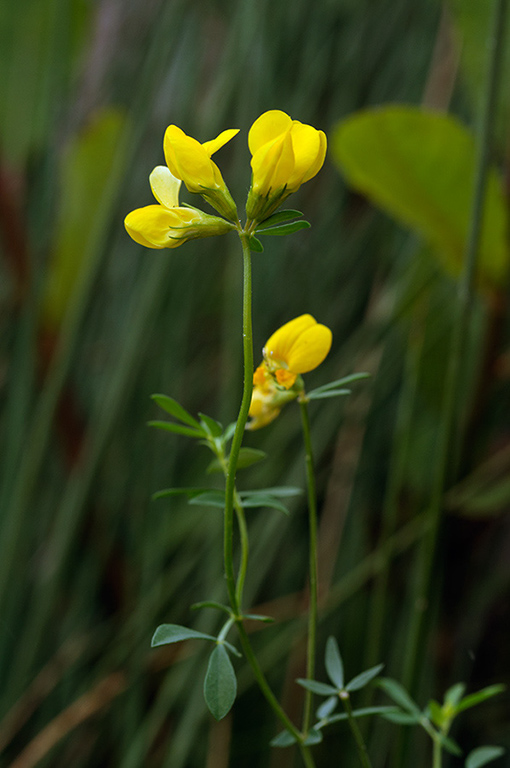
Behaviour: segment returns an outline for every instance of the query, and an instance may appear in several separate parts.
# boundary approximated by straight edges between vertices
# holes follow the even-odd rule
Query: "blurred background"
[[[322,401],[311,405],[321,521],[319,552],[322,603],[319,648],[331,633],[338,639],[349,678],[381,660],[387,674],[407,683],[422,706],[462,679],[471,691],[508,679],[510,567],[510,455],[508,322],[504,281],[488,295],[477,291],[461,402],[465,434],[459,471],[447,490],[429,599],[417,605],[415,567],[424,535],[431,480],[435,470],[443,388],[457,282],[427,243],[346,183],[334,140],[339,122],[358,110],[397,102],[452,112],[472,131],[478,123],[490,4],[469,0],[446,5],[429,0],[141,0],[21,0],[0,4],[0,440],[0,748],[3,766],[157,768],[292,766],[293,750],[268,751],[277,727],[243,662],[236,662],[240,695],[230,716],[215,724],[202,701],[207,648],[190,643],[150,650],[152,631],[162,622],[187,624],[203,631],[217,631],[217,614],[189,611],[194,601],[226,598],[221,559],[222,514],[175,499],[150,500],[163,487],[201,485],[208,452],[183,438],[149,429],[145,422],[162,416],[149,396],[159,391],[227,423],[236,418],[241,389],[240,250],[235,235],[191,242],[173,251],[149,251],[129,240],[122,223],[127,211],[153,202],[147,176],[163,159],[162,134],[171,122],[203,142],[234,126],[242,132],[214,157],[241,208],[250,183],[247,130],[262,111],[276,108],[327,132],[331,147],[324,169],[290,201],[312,224],[310,231],[265,241],[265,252],[254,255],[254,325],[256,361],[265,340],[279,325],[306,311],[333,329],[334,343],[327,361],[306,379],[310,388],[355,371],[371,372],[348,399]],[[254,644],[269,678],[295,718],[302,709],[294,679],[303,674],[307,525],[304,496],[294,502],[288,518],[272,509],[249,513],[253,562],[245,591],[254,610],[277,618],[271,628],[252,627]],[[270,458],[239,475],[240,488],[305,483],[298,408],[290,404],[274,424],[248,436],[245,444],[268,451]],[[483,743],[510,745],[509,699],[504,695],[466,713],[454,735],[467,751]],[[394,753],[397,725],[365,725],[375,768],[430,765],[429,745],[419,735]],[[340,722],[317,749],[317,766],[357,766],[347,728]],[[493,155],[504,178],[508,168],[503,101]],[[427,635],[410,651],[410,628],[416,610],[426,612]],[[183,190],[183,201],[202,206]]]

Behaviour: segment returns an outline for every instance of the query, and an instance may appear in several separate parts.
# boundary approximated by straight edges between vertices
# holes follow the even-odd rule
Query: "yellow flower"
[[[157,166],[150,175],[149,179],[152,191],[159,204],[147,206],[134,210],[125,217],[125,227],[129,235],[138,243],[147,247],[157,249],[177,247],[188,240],[226,233],[232,229],[232,225],[218,217],[208,215],[197,209],[180,206],[178,198],[181,181],[173,176],[167,166]]]
[[[229,141],[238,133],[238,129],[231,129],[223,131],[216,139],[201,144],[195,139],[186,135],[178,126],[170,125],[165,132],[164,141],[164,149],[165,157],[168,167],[173,175],[184,182],[189,192],[201,194],[212,206],[230,220],[237,221],[237,212],[235,204],[225,183],[218,167],[211,159],[212,155]]]
[[[264,361],[256,370],[254,374],[252,399],[249,412],[251,419],[248,425],[248,429],[257,429],[271,422],[279,413],[284,404],[296,398],[303,389],[302,381],[298,378],[300,374],[309,372],[322,363],[331,348],[332,334],[329,328],[317,322],[310,314],[304,314],[283,325],[269,338],[263,350]]]
[[[272,110],[263,114],[255,121],[250,130],[248,141],[252,157],[252,183],[247,204],[247,218],[261,221],[268,217],[288,196],[317,174],[323,164],[326,152],[327,141],[324,132],[292,119],[285,113],[279,110]]]

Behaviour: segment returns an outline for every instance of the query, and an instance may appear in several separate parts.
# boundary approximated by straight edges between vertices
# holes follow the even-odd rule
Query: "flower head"
[[[223,131],[218,137],[202,144],[195,139],[187,135],[177,125],[170,125],[165,132],[164,141],[164,150],[166,162],[172,174],[178,179],[183,181],[190,192],[200,194],[217,210],[230,220],[237,221],[237,212],[235,204],[226,186],[218,166],[210,159],[212,155],[234,137],[238,133],[238,129],[231,129]]]
[[[269,338],[263,349],[263,361],[254,374],[252,399],[249,414],[251,418],[248,428],[257,429],[271,422],[279,413],[284,404],[298,397],[303,388],[300,374],[313,370],[325,359],[331,347],[332,333],[325,325],[319,324],[310,314],[304,314],[283,325]]]
[[[271,110],[263,114],[255,121],[250,130],[248,141],[252,157],[252,184],[247,203],[247,214],[249,219],[264,220],[292,193],[318,173],[324,162],[327,142],[324,132],[292,119],[285,113],[279,110]]]
[[[159,204],[146,206],[130,212],[125,219],[125,226],[128,233],[136,242],[147,247],[157,249],[177,247],[188,240],[226,233],[233,227],[223,219],[208,215],[195,208],[180,206],[178,198],[181,181],[174,176],[166,166],[157,166],[150,175],[149,179],[152,191]]]

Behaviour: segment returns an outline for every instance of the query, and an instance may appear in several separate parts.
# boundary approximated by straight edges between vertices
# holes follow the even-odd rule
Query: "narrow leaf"
[[[331,398],[341,396],[349,395],[352,391],[349,389],[340,389],[336,390],[330,390],[319,392],[313,391],[305,396],[309,400],[313,400]]]
[[[209,492],[215,489],[184,487],[180,488],[173,488],[163,489],[159,491],[154,493],[151,498],[154,500],[166,497],[169,497],[181,495],[186,495],[189,500],[194,497],[204,493]]]
[[[431,721],[437,726],[441,728],[448,719],[448,717],[443,710],[439,703],[433,700],[431,700],[428,705],[428,709]]]
[[[345,686],[345,690],[350,691],[358,690],[362,688],[370,682],[374,678],[375,678],[384,667],[384,664],[379,664],[361,673],[354,678]]]
[[[421,720],[421,715],[417,714],[412,714],[400,711],[389,711],[387,712],[382,712],[381,716],[385,719],[396,724],[405,725],[413,725],[418,724]]]
[[[203,438],[205,433],[201,430],[171,422],[154,420],[146,423],[150,426],[177,434],[183,435],[196,438]]]
[[[200,427],[199,422],[195,419],[174,399],[168,396],[161,394],[155,394],[150,397],[157,403],[157,405],[178,420],[191,426],[198,428]]]
[[[444,703],[450,704],[452,707],[456,707],[464,694],[466,687],[465,683],[459,683],[454,685],[446,691],[444,698]]]
[[[212,490],[195,496],[189,500],[189,505],[199,505],[210,506],[218,508],[223,508],[225,505],[225,495],[223,491],[217,490]]]
[[[209,434],[213,437],[220,437],[223,433],[223,427],[221,423],[203,413],[199,413],[202,425]]]
[[[467,696],[459,702],[457,709],[457,713],[461,712],[478,704],[504,691],[506,686],[502,684],[497,684],[485,688],[477,692]]]
[[[305,679],[296,679],[297,683],[306,689],[310,691],[319,695],[330,696],[338,693],[338,689],[330,685],[322,683],[318,681]]]
[[[301,488],[289,486],[276,486],[262,489],[254,491],[243,491],[239,494],[242,499],[247,498],[254,493],[267,495],[275,497],[290,497],[298,495],[302,495],[303,491]]]
[[[259,449],[244,447],[242,447],[239,452],[239,455],[237,465],[237,469],[247,468],[253,464],[258,462],[266,458],[267,454],[263,451]]]
[[[473,750],[468,756],[465,763],[465,768],[481,768],[485,765],[503,755],[505,751],[504,748],[497,746],[483,746]]]
[[[296,737],[287,730],[281,732],[275,737],[270,741],[270,746],[275,747],[279,747],[281,748],[290,746],[296,742]]]
[[[316,715],[321,720],[329,717],[336,707],[339,701],[338,695],[334,695],[327,699],[317,708]]]
[[[257,234],[272,236],[281,236],[291,234],[301,230],[306,229],[311,227],[310,223],[306,221],[296,221],[278,226],[266,228],[261,231],[258,229],[256,230]]]
[[[276,620],[272,617],[263,615],[255,614],[244,614],[243,617],[245,619],[260,621],[264,623],[272,623]]]
[[[325,660],[325,665],[327,673],[330,679],[338,689],[343,689],[344,683],[344,671],[343,664],[337,642],[334,637],[330,636],[327,641],[326,645]]]
[[[256,231],[263,229],[268,228],[280,223],[303,216],[303,213],[297,210],[285,209],[287,210],[282,210],[272,215],[259,224]]]
[[[237,683],[235,673],[229,657],[223,645],[217,645],[211,654],[209,661],[204,683],[204,698],[209,709],[214,718],[219,721],[228,714],[235,700],[237,691]]]
[[[307,736],[303,743],[307,746],[311,746],[322,742],[323,738],[322,732],[313,727],[311,727],[308,732]]]
[[[378,681],[378,685],[398,704],[406,710],[414,715],[418,716],[418,720],[421,720],[422,714],[417,704],[412,699],[402,685],[396,681],[390,678],[383,678]]]
[[[352,710],[352,716],[356,718],[364,717],[374,715],[380,715],[387,716],[393,714],[398,714],[394,707],[384,706],[376,706],[372,707],[369,707]],[[328,718],[328,723],[333,723],[349,719],[347,713],[340,713]]]
[[[264,507],[277,509],[287,515],[290,513],[283,503],[276,498],[265,494],[252,492],[253,493],[242,501],[243,507],[248,508],[257,508]]]
[[[371,374],[364,372],[354,373],[328,383],[319,387],[314,390],[314,392],[323,391],[330,389],[334,389],[345,386],[360,380],[366,379],[371,377]]]
[[[220,610],[228,614],[228,615],[232,615],[232,611],[231,611],[230,607],[215,601],[202,601],[200,602],[194,603],[191,607],[192,610],[196,610],[204,608],[212,608]]]
[[[453,755],[458,756],[462,755],[462,750],[456,742],[451,738],[444,735],[440,735],[440,739],[441,743],[445,749]]]
[[[156,629],[151,642],[152,647],[174,643],[190,639],[202,639],[216,641],[215,637],[183,626],[172,624],[163,624]]]

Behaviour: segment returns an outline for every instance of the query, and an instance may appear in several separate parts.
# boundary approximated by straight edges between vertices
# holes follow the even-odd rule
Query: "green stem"
[[[349,725],[355,741],[360,761],[363,768],[372,768],[372,765],[368,755],[368,751],[357,723],[352,713],[352,709],[348,692],[343,692],[339,695],[347,715]]]
[[[442,746],[440,740],[434,737],[433,744],[433,761],[432,768],[441,768],[442,762]]]
[[[301,412],[303,435],[306,457],[306,468],[308,499],[309,525],[309,601],[306,676],[309,679],[314,679],[315,673],[316,637],[318,602],[317,533],[317,511],[316,488],[309,416],[307,399],[304,393],[299,399]],[[306,689],[303,722],[303,734],[307,734],[310,726],[313,698],[313,693]]]
[[[243,233],[239,233],[243,251],[243,343],[244,379],[242,400],[231,447],[226,478],[224,524],[224,564],[226,576],[228,594],[232,609],[237,617],[240,613],[233,562],[233,518],[236,471],[239,453],[241,446],[250,405],[253,385],[253,352],[251,306],[252,294],[251,255],[247,236]]]
[[[420,560],[415,603],[416,607],[409,634],[408,651],[403,678],[405,687],[412,687],[416,673],[417,659],[421,656],[420,647],[423,641],[425,618],[424,607],[430,594],[441,517],[443,493],[449,476],[453,475],[457,469],[461,431],[458,409],[459,394],[462,390],[463,366],[469,331],[474,291],[474,282],[480,241],[491,138],[493,132],[496,98],[501,72],[507,0],[495,0],[492,31],[490,39],[491,46],[489,72],[479,134],[478,151],[470,224],[463,273],[459,284],[456,314],[445,386],[441,432],[439,436],[437,453],[438,461],[432,488],[428,514],[431,522],[429,533],[424,540]]]
[[[234,504],[239,531],[241,550],[240,561],[236,585],[236,598],[239,609],[242,610],[244,585],[247,571],[249,552],[249,542],[246,521],[243,507],[239,499],[237,492],[234,493]]]

